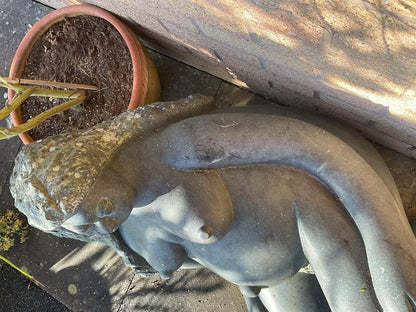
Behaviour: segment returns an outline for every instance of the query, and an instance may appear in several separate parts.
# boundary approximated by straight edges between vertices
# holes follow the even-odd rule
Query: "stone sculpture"
[[[114,248],[135,271],[146,274],[156,271],[167,279],[179,268],[202,265],[239,286],[250,311],[416,311],[416,241],[406,218],[396,186],[384,162],[371,145],[351,129],[322,117],[285,109],[253,107],[231,109],[220,112],[200,115],[214,108],[211,100],[199,95],[175,102],[154,104],[127,112],[82,133],[61,135],[33,143],[23,148],[17,158],[11,181],[11,189],[17,208],[28,216],[29,223],[45,232],[86,241],[100,241]],[[299,272],[310,263],[315,275]]]

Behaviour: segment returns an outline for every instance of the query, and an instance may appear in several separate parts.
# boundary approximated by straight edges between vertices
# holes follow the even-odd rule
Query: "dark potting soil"
[[[88,128],[104,120],[109,119],[127,109],[130,100],[133,80],[132,63],[129,51],[120,34],[111,24],[101,18],[89,16],[79,16],[66,19],[53,25],[35,44],[28,58],[22,78],[85,84],[97,86],[99,91],[87,91],[87,101],[47,119],[28,132],[36,140],[60,133],[69,132]],[[63,102],[62,100],[36,97],[31,97],[22,104],[21,109],[23,122],[56,105]]]

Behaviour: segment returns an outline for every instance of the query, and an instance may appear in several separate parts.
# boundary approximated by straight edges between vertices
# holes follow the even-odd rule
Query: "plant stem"
[[[72,99],[47,110],[32,118],[23,124],[10,128],[0,127],[0,139],[4,139],[19,135],[19,134],[31,129],[41,122],[50,117],[57,114],[62,111],[79,104],[83,102],[86,98],[84,90],[97,90],[98,88],[94,86],[76,84],[72,84],[56,82],[42,81],[14,78],[6,78],[0,76],[0,87],[5,87],[15,91],[16,95],[0,110],[0,120],[6,117],[13,111],[19,108],[22,103],[30,96],[36,96],[54,98],[61,98]],[[39,87],[39,85],[44,85],[52,87],[67,88],[71,88],[75,90],[50,89]],[[32,85],[38,85],[32,87],[21,85],[20,83]]]
[[[32,88],[34,92],[30,95],[33,96],[47,97],[56,98],[75,98],[83,94],[84,94],[84,92],[80,90],[61,90],[51,89],[36,87],[37,88]],[[5,83],[0,81],[0,87],[3,87],[8,88],[20,93],[23,92],[29,88],[29,87],[16,84],[11,84]]]
[[[16,78],[9,78],[3,77],[2,81],[8,84],[8,85],[19,84],[27,85],[48,86],[58,88],[78,89],[79,90],[98,90],[98,87],[90,85],[81,84],[67,83],[59,82],[55,82],[40,80],[35,80]]]
[[[50,117],[57,114],[62,111],[81,103],[86,99],[86,95],[81,95],[76,98],[60,104],[57,106],[53,107],[42,113],[30,119],[25,123],[8,129],[0,127],[0,139],[9,138],[18,135],[23,132],[27,131],[31,129],[41,122]]]
[[[4,118],[9,115],[12,111],[16,109],[33,93],[34,89],[32,88],[27,88],[23,93],[19,94],[15,97],[13,99],[10,103],[11,104],[6,104],[4,108],[0,110],[0,120]]]
[[[34,283],[40,286],[44,287],[44,285],[38,281],[32,276],[26,272],[22,269],[13,264],[13,263],[1,255],[0,256],[0,260],[2,260],[25,276],[33,281],[34,281]]]

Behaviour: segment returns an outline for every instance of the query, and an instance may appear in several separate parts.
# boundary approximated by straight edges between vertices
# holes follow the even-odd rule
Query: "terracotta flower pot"
[[[22,40],[14,56],[10,70],[9,77],[14,78],[20,77],[24,70],[25,65],[32,48],[36,42],[51,26],[67,17],[72,17],[82,15],[88,15],[102,18],[108,22],[120,33],[128,48],[132,60],[133,74],[133,85],[128,109],[130,109],[157,101],[160,96],[160,87],[158,74],[152,60],[147,52],[137,39],[133,32],[124,24],[110,13],[97,7],[90,5],[75,5],[62,8],[49,13],[36,23],[28,32]],[[20,108],[11,113],[12,123],[16,126],[22,124],[22,118]],[[27,132],[19,135],[24,144],[33,143],[33,139]],[[14,95],[14,91],[9,89],[8,96],[11,99]]]

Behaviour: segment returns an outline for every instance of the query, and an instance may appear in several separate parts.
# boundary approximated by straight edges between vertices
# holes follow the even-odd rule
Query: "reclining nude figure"
[[[27,215],[30,225],[52,234],[88,241],[100,241],[113,247],[136,272],[152,272],[147,263],[164,278],[169,278],[177,269],[201,265],[239,286],[250,311],[416,311],[416,240],[407,220],[395,183],[382,159],[368,142],[349,128],[322,117],[279,108],[246,107],[205,114],[213,108],[212,100],[196,94],[178,102],[157,103],[126,112],[112,120],[80,133],[60,135],[26,145],[18,155],[11,179],[11,191],[18,209]],[[298,271],[310,263],[315,275],[308,275]]]

